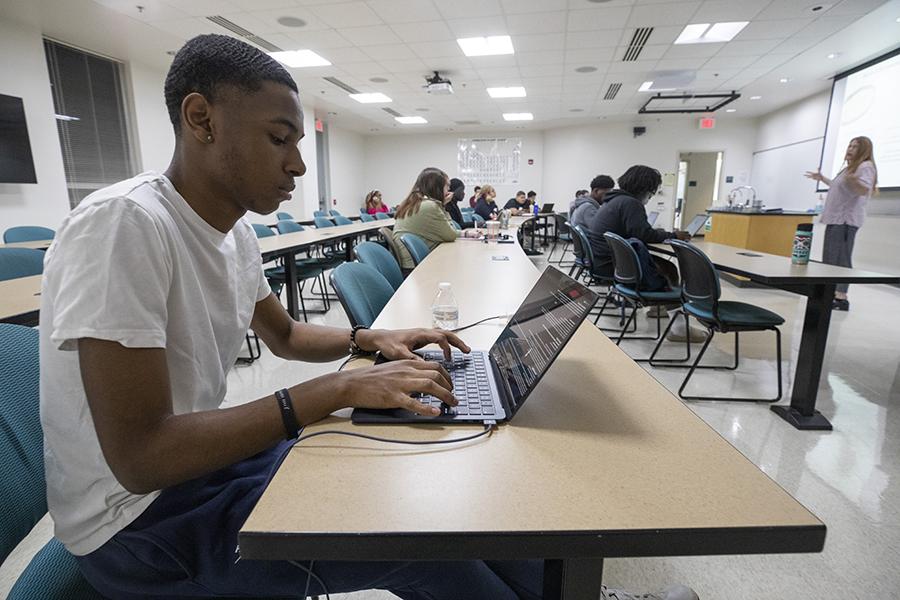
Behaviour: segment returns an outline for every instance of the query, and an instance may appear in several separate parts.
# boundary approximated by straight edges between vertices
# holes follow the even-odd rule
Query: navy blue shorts
[[[86,579],[105,597],[116,600],[149,600],[222,597],[301,598],[309,582],[309,595],[327,592],[298,565],[285,561],[238,560],[237,534],[293,443],[284,441],[269,450],[218,471],[164,490],[142,515],[93,553],[76,558]],[[406,600],[495,599],[499,600],[534,599],[541,598],[542,561],[473,561],[441,562],[373,562],[315,561],[311,567],[330,593],[383,588]]]

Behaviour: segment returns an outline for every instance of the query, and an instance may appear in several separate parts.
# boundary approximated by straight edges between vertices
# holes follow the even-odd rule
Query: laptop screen
[[[652,226],[654,225],[659,215],[659,212],[655,211],[653,211],[648,214],[647,220],[648,218],[648,223]]]
[[[500,371],[500,379],[506,383],[509,393],[510,417],[517,411],[562,350],[598,299],[597,294],[553,267],[547,267],[490,350],[490,355]]]
[[[540,212],[543,213],[549,213],[553,212],[554,204],[555,203],[545,203],[541,208]]]
[[[696,214],[685,230],[692,236],[695,236],[704,226],[709,216],[705,214]]]

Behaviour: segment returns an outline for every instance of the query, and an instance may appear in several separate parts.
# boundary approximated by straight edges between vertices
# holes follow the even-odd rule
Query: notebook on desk
[[[451,376],[458,407],[443,406],[440,400],[432,396],[420,396],[419,400],[425,404],[442,408],[442,414],[434,417],[420,415],[404,409],[379,410],[356,408],[351,415],[353,423],[380,424],[421,422],[466,423],[511,420],[576,331],[598,299],[599,295],[553,267],[547,267],[490,350],[472,350],[468,355],[454,350],[451,361],[447,362],[440,350],[419,352],[425,359],[443,363]]]

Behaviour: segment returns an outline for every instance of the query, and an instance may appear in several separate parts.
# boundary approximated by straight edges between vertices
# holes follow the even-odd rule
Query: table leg
[[[345,262],[353,262],[354,258],[353,253],[354,242],[356,241],[357,237],[349,237],[344,239],[345,249]]]
[[[600,596],[603,562],[603,558],[590,558],[588,559],[549,559],[544,561],[543,596],[544,600],[597,600]]]
[[[835,288],[835,284],[816,284],[811,286],[807,295],[807,303],[791,398],[790,406],[776,405],[769,408],[799,430],[832,430],[832,425],[815,407],[818,388],[822,370],[832,309],[831,309]]]
[[[294,254],[288,254],[283,257],[285,262],[287,302],[287,310],[290,316],[295,320],[299,320],[299,306],[298,285],[296,265],[296,259]]]

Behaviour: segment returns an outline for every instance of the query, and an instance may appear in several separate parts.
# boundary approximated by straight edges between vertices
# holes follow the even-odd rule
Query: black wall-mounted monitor
[[[19,98],[0,94],[0,183],[37,183],[30,143],[25,116],[23,100]]]

